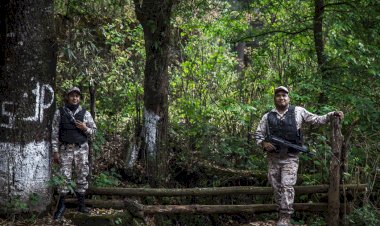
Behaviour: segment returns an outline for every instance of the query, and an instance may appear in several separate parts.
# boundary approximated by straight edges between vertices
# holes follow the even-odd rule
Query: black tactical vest
[[[283,119],[281,120],[277,118],[277,113],[275,112],[269,112],[268,115],[268,119],[267,117],[268,122],[269,134],[272,135],[279,137],[288,141],[294,144],[301,144],[302,142],[302,136],[301,131],[297,129],[295,114],[295,106],[289,106],[288,110],[285,114]]]
[[[59,137],[59,141],[63,143],[76,144],[82,144],[86,142],[87,141],[87,137],[85,133],[81,130],[76,127],[74,119],[69,115],[69,109],[65,109],[62,107],[58,110],[60,110],[60,118]],[[77,120],[83,122],[86,111],[87,110],[83,109],[74,115],[75,120]]]

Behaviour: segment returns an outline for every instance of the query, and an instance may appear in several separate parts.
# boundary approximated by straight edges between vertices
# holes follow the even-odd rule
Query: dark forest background
[[[378,198],[370,195],[379,192],[379,104],[380,82],[379,53],[380,37],[379,14],[380,6],[378,1],[246,1],[178,1],[173,8],[171,17],[170,46],[168,52],[168,135],[167,158],[163,160],[169,169],[162,179],[165,185],[171,187],[193,187],[247,185],[267,186],[265,153],[256,145],[252,135],[262,115],[273,107],[273,88],[282,84],[290,88],[291,103],[302,106],[315,113],[322,114],[335,110],[344,111],[343,132],[348,150],[348,168],[344,174],[344,183],[368,183],[369,191],[357,207],[358,212],[369,212],[375,205],[379,206]],[[90,108],[90,90],[96,90],[96,120],[99,130],[94,146],[93,158],[94,180],[99,186],[137,183],[150,183],[146,179],[146,170],[142,161],[144,153],[138,150],[143,127],[145,50],[143,29],[136,17],[132,1],[56,1],[56,26],[58,35],[59,51],[57,69],[57,90],[62,92],[72,85],[79,85],[86,93],[83,103]],[[317,154],[314,158],[301,157],[299,185],[328,184],[328,167],[331,151],[329,140],[330,128],[309,126],[304,129],[307,146]],[[151,27],[161,26],[152,22]]]
[[[55,0],[54,5],[54,17],[57,45],[57,61],[55,83],[56,106],[61,105],[65,91],[72,86],[78,86],[83,93],[82,105],[94,115],[98,129],[97,137],[92,144],[92,184],[99,187],[118,186],[141,187],[145,186],[164,187],[267,186],[265,153],[256,145],[252,134],[263,114],[273,108],[273,89],[282,84],[290,89],[291,102],[319,115],[338,109],[346,114],[341,128],[345,139],[344,144],[348,154],[348,164],[342,174],[342,183],[368,183],[368,192],[354,199],[353,213],[348,216],[353,225],[376,225],[378,221],[380,174],[379,162],[380,124],[379,108],[380,104],[380,2],[367,0],[347,1],[325,0],[304,1],[296,0],[281,1],[219,0],[148,1],[116,0]],[[328,126],[320,127],[308,126],[303,128],[308,148],[317,154],[312,158],[301,155],[298,185],[328,184],[328,170],[331,153],[330,138],[331,130]],[[146,150],[149,145],[144,137],[147,132],[146,116],[143,112],[153,112],[162,119],[157,128],[158,137],[157,154],[152,161]],[[186,222],[206,225],[230,220],[239,221],[245,218],[198,216],[163,220],[177,223]],[[325,225],[320,215],[298,216],[298,220],[314,225]],[[252,197],[239,197],[232,200],[224,199],[221,203],[252,202]],[[318,201],[324,198],[301,196],[300,199]]]

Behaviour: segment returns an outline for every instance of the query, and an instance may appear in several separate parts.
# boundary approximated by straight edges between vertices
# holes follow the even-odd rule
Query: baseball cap
[[[72,92],[76,92],[80,94],[81,96],[81,92],[79,88],[77,87],[73,87],[69,89],[66,93],[67,95],[71,93]]]
[[[275,88],[274,93],[275,94],[278,92],[282,91],[288,93],[289,93],[289,91],[286,87],[282,86],[278,86],[280,87]]]

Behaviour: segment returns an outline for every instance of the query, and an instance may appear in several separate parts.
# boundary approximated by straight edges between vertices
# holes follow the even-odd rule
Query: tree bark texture
[[[339,214],[340,202],[339,198],[340,168],[341,151],[343,140],[343,136],[341,132],[341,126],[338,118],[334,116],[332,123],[332,143],[331,141],[332,149],[332,156],[330,161],[329,174],[330,185],[328,193],[328,214],[327,225],[332,226],[339,226]]]
[[[31,211],[44,211],[50,200],[50,193],[47,182],[50,178],[50,144],[51,122],[54,111],[54,94],[53,87],[55,76],[56,61],[54,29],[53,0],[28,0],[22,1],[6,0],[0,2],[0,108],[0,208],[0,212],[12,211],[5,209],[6,204],[16,200],[28,203]]]
[[[263,187],[241,186],[237,186],[235,187],[224,187],[202,188],[184,188],[180,189],[152,188],[89,188],[87,194],[98,195],[114,195],[131,197],[132,196],[152,196],[160,197],[189,196],[205,196],[228,195],[239,195],[243,194],[260,195],[270,195],[274,193],[271,187]],[[327,193],[329,189],[329,185],[311,185],[307,186],[295,186],[295,191],[297,195],[302,194]],[[347,190],[353,190],[359,192],[366,191],[367,184],[348,184],[343,187]],[[340,185],[339,189],[341,190],[344,188]]]
[[[145,165],[149,181],[152,186],[156,186],[162,181],[167,174],[168,146],[167,148],[168,128],[168,70],[170,35],[170,21],[172,8],[175,0],[146,0],[142,1],[138,0],[134,0],[136,15],[143,28],[145,44],[146,57],[144,85],[144,124],[143,133]]]
[[[329,76],[326,69],[327,67],[327,63],[324,51],[324,46],[325,46],[323,34],[323,27],[324,5],[324,0],[314,0],[314,6],[315,10],[314,14],[313,27],[314,38],[315,48],[317,59],[318,68],[318,72],[321,77],[322,83],[322,87],[325,88],[325,82],[329,77]],[[326,90],[324,88],[323,90],[319,95],[318,99],[318,103],[323,104],[327,102]]]
[[[92,85],[91,83],[89,87],[90,101],[90,111],[92,118],[93,116],[94,121],[96,121],[96,113],[95,115],[96,109],[96,86],[93,82]]]
[[[324,47],[323,30],[323,24],[324,4],[324,0],[315,0],[314,3],[315,12],[314,15],[314,24],[313,28],[314,34],[315,48],[317,57],[318,67],[322,72],[325,65]]]

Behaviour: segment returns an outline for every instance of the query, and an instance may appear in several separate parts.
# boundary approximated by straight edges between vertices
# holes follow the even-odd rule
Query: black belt
[[[82,146],[78,143],[63,143],[64,147],[65,145],[67,149],[68,148],[80,147]]]

